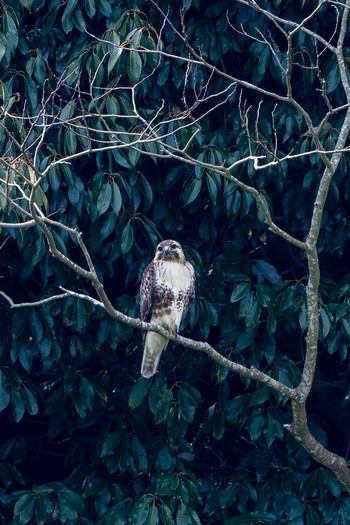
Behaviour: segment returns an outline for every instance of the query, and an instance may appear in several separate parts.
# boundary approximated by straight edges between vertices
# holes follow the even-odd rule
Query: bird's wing
[[[140,316],[141,320],[146,322],[150,322],[152,313],[152,308],[154,300],[154,283],[155,277],[154,264],[153,260],[146,268],[143,274],[141,282],[140,293]]]
[[[182,316],[182,320],[184,319],[190,308],[194,300],[195,296],[195,275],[193,266],[187,261],[186,264],[186,268],[188,269],[190,277],[188,284],[187,292],[186,294],[184,307]]]

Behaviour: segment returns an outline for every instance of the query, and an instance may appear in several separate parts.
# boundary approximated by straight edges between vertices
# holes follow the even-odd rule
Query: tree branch
[[[307,417],[306,412],[305,403],[292,400],[293,422],[285,427],[304,448],[316,461],[330,469],[346,489],[350,492],[350,470],[345,459],[328,450],[315,439],[311,434],[308,429]]]
[[[297,400],[298,396],[293,388],[287,386],[254,367],[248,368],[240,364],[230,360],[223,356],[207,343],[193,340],[171,332],[156,323],[148,323],[131,317],[115,309],[107,297],[104,291],[101,283],[95,282],[95,289],[99,289],[100,301],[88,295],[80,293],[61,287],[64,293],[55,295],[51,297],[32,302],[20,303],[14,303],[12,299],[4,292],[0,291],[0,295],[4,297],[9,303],[12,308],[17,308],[41,306],[53,301],[63,299],[70,296],[91,302],[94,306],[104,308],[113,319],[138,329],[148,331],[152,331],[160,334],[166,337],[167,339],[191,349],[205,353],[220,365],[238,374],[243,377],[260,382],[272,388],[286,397]]]

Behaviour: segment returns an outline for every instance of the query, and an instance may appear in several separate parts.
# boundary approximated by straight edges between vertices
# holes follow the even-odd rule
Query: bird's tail
[[[145,378],[149,378],[153,376],[157,371],[160,358],[163,351],[167,346],[169,340],[161,335],[154,332],[148,331],[145,338],[143,357],[142,362],[141,369],[141,373]]]

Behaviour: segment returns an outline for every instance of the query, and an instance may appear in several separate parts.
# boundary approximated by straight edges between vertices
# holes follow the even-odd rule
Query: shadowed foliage
[[[31,206],[67,228],[49,224],[57,248],[83,269],[87,264],[73,228],[79,230],[112,306],[133,318],[139,317],[138,291],[143,272],[161,239],[179,240],[196,271],[196,297],[181,333],[188,338],[207,342],[228,359],[258,369],[291,388],[299,385],[305,354],[305,334],[308,325],[306,295],[309,272],[305,251],[272,232],[253,196],[211,167],[229,166],[247,156],[259,156],[271,166],[257,170],[251,160],[231,169],[232,176],[259,190],[276,224],[302,243],[309,232],[314,200],[324,167],[316,138],[325,150],[334,151],[345,112],[333,111],[313,138],[298,108],[286,99],[286,80],[281,73],[288,51],[277,25],[247,2],[187,0],[183,3],[106,0],[14,0],[1,3],[0,35],[1,161],[0,221],[14,224],[29,220]],[[0,382],[0,524],[5,525],[63,524],[132,525],[305,524],[347,524],[350,516],[350,497],[331,471],[315,462],[283,425],[291,423],[290,402],[281,393],[229,371],[204,354],[171,342],[163,354],[157,376],[149,380],[140,377],[142,339],[140,331],[112,319],[101,306],[71,295],[60,300],[14,309],[1,297]],[[310,433],[323,445],[348,460],[350,437],[349,370],[350,306],[348,155],[344,154],[330,185],[318,243],[321,277],[319,292],[319,352],[314,383],[307,404]],[[16,303],[31,303],[60,293],[60,287],[97,297],[90,281],[52,256],[40,227],[0,228],[0,288]],[[293,39],[293,95],[317,126],[329,109],[347,104],[334,54],[311,35],[299,30]],[[335,47],[335,29],[343,8],[326,1],[306,26]],[[317,2],[275,0],[263,6],[277,16],[297,22],[311,13]],[[31,202],[28,187],[39,180],[39,173],[45,175]],[[205,63],[188,62],[191,48],[201,56]],[[346,65],[350,35],[347,28],[344,49]],[[237,78],[258,87],[254,90],[233,81]],[[182,148],[197,164],[176,153]],[[273,160],[288,155],[296,156],[273,165]],[[181,38],[183,22],[188,40]]]

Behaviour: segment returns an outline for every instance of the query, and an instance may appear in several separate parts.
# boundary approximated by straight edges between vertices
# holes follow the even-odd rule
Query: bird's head
[[[181,262],[185,261],[185,258],[183,250],[181,246],[177,241],[171,240],[165,240],[158,244],[155,255],[155,260],[161,260]]]

